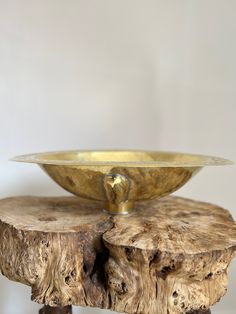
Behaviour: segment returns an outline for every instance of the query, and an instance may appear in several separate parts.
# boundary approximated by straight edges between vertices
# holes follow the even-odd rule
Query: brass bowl
[[[208,156],[168,152],[142,151],[63,151],[61,152],[50,152],[19,156],[12,159],[19,162],[36,163],[55,181],[66,190],[74,194],[83,198],[105,202],[105,209],[110,213],[129,213],[134,207],[134,202],[148,200],[165,196],[179,189],[203,167],[208,166],[224,165],[233,164],[229,160]]]

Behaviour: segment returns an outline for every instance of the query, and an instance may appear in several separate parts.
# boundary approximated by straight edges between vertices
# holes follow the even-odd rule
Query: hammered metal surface
[[[125,213],[131,210],[135,201],[147,200],[161,197],[169,194],[177,190],[183,185],[204,166],[215,165],[224,165],[232,163],[222,158],[198,155],[162,152],[136,151],[67,151],[61,152],[42,153],[15,157],[13,160],[18,161],[36,163],[56,182],[66,190],[78,196],[88,199],[103,201],[107,203],[107,210],[116,213]]]

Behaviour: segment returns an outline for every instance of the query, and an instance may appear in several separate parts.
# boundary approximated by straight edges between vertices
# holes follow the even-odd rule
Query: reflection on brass
[[[105,204],[105,210],[111,213],[127,213],[134,209],[134,202],[148,200],[165,196],[177,190],[183,185],[204,166],[233,164],[229,160],[208,156],[179,153],[144,151],[64,151],[60,152],[41,153],[16,157],[11,160],[39,164],[42,169],[55,181],[66,190],[78,196],[89,199],[103,201]]]

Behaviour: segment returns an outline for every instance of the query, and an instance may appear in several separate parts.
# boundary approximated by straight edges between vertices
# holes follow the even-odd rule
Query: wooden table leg
[[[192,311],[185,314],[211,314],[211,310],[210,309],[203,311],[204,310],[200,310]]]
[[[72,314],[72,306],[58,307],[54,307],[46,306],[46,305],[41,309],[39,310],[39,314]],[[185,314],[211,314],[210,308],[209,310],[203,311],[202,310],[192,311]]]
[[[39,310],[39,314],[72,314],[72,306],[58,307],[54,307],[46,306],[46,305],[41,309]],[[211,314],[211,312],[209,308],[208,310],[204,311],[200,310],[194,311],[192,311],[185,314]]]
[[[43,305],[45,306],[39,310],[39,314],[72,314],[72,306],[58,307],[52,307],[47,305]]]

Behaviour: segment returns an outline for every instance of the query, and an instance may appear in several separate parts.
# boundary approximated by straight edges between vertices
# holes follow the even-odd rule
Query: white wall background
[[[131,148],[184,151],[217,155],[236,161],[236,0],[66,0],[6,0],[0,0],[0,197],[23,194],[60,195],[66,193],[54,184],[41,170],[33,165],[25,165],[8,162],[8,158],[18,154],[42,151],[68,149]],[[236,174],[234,167],[206,169],[179,191],[180,195],[216,203],[230,209],[236,219],[236,200],[235,196]],[[0,277],[0,314],[36,314],[39,306],[30,301],[30,288]],[[235,313],[236,267],[235,261],[230,274],[229,293],[215,309],[215,313]],[[75,313],[88,313],[83,309],[76,308]]]

